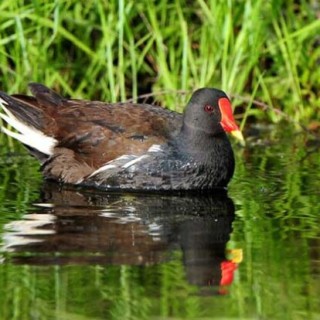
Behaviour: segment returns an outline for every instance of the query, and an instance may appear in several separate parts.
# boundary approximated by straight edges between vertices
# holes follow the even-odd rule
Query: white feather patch
[[[144,159],[150,157],[147,155],[143,155],[139,157],[126,163],[127,164],[122,165],[122,168],[126,168],[125,169],[137,163],[138,162],[139,162]]]
[[[2,128],[2,131],[8,135],[18,140],[24,144],[41,152],[48,155],[52,155],[54,147],[57,143],[57,140],[51,137],[47,136],[40,131],[32,127],[27,125],[21,121],[16,118],[16,117],[4,106],[8,104],[2,99],[0,99],[0,103],[2,107],[6,114],[0,112],[0,118],[1,118],[15,129],[21,133],[16,133],[5,128]]]
[[[106,164],[95,171],[88,177],[90,177],[103,171],[106,171],[107,170],[116,168],[118,166],[111,164]]]
[[[133,155],[123,155],[117,158],[106,163],[106,164],[99,168],[90,175],[89,178],[99,173],[118,168],[120,169],[121,168],[126,169],[140,161],[144,159],[149,157],[149,155],[143,155],[138,157]],[[127,160],[130,159],[132,160],[126,162],[123,160]],[[135,157],[134,158],[134,159],[131,158]]]
[[[119,157],[108,162],[101,167],[99,168],[90,175],[89,178],[95,175],[104,171],[111,170],[109,169],[114,169],[121,166],[122,165],[124,160],[127,160],[131,158],[131,156],[127,155],[123,155]],[[118,163],[119,162],[121,163]]]
[[[148,152],[161,152],[162,150],[161,145],[155,144],[153,144],[148,150]]]

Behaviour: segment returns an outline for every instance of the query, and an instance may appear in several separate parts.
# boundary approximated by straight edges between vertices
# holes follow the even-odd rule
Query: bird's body
[[[204,190],[227,186],[234,172],[234,159],[231,146],[225,131],[239,131],[233,119],[230,103],[227,97],[222,91],[215,89],[199,89],[193,95],[183,115],[155,106],[143,104],[122,103],[112,104],[95,101],[66,99],[41,84],[30,84],[31,90],[34,96],[0,94],[0,101],[4,112],[0,114],[2,119],[16,129],[18,133],[3,128],[4,132],[22,142],[41,163],[44,176],[63,183],[97,187],[103,189],[142,190]]]

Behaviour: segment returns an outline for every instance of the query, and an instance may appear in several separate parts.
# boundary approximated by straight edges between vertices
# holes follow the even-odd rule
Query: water
[[[318,140],[308,135],[295,133],[281,128],[265,131],[259,129],[244,149],[236,147],[237,169],[227,194],[187,195],[101,193],[60,187],[55,184],[43,184],[37,163],[22,149],[12,155],[2,145],[0,162],[0,319],[208,319],[320,319],[320,258],[319,195],[320,161]]]

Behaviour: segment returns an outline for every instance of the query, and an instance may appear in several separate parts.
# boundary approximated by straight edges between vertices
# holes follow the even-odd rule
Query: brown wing
[[[47,158],[42,154],[32,149],[33,154],[43,162],[43,170],[46,177],[60,180],[71,183],[75,183],[91,173],[109,161],[126,154],[132,154],[139,155],[147,151],[151,145],[164,143],[179,131],[182,119],[181,115],[156,106],[126,103],[111,104],[95,101],[71,100],[66,99],[41,84],[31,84],[30,88],[35,97],[20,95],[6,96],[7,101],[10,106],[10,110],[16,117],[29,125],[33,126],[47,135],[55,138],[58,142],[51,157]]]
[[[181,114],[179,115],[163,109],[147,105],[121,104],[106,104],[99,102],[82,102],[70,100],[60,108],[55,118],[57,129],[55,137],[59,142],[58,146],[74,150],[83,161],[94,167],[99,167],[109,161],[125,154],[141,154],[147,151],[151,145],[164,143],[180,129]]]

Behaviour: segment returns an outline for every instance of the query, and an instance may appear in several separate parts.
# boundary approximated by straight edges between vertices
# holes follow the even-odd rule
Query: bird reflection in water
[[[47,183],[43,189],[43,195],[33,212],[24,216],[22,220],[12,222],[6,225],[6,232],[3,237],[4,244],[2,251],[9,252],[7,259],[16,264],[51,265],[75,264],[80,265],[153,265],[167,262],[170,258],[170,253],[181,249],[183,256],[183,262],[188,283],[204,288],[217,287],[220,294],[227,293],[238,265],[241,260],[241,251],[233,250],[227,259],[226,245],[230,237],[234,215],[234,203],[223,190],[213,194],[186,194],[182,195],[125,193],[105,193],[64,187],[60,189],[54,184]]]

